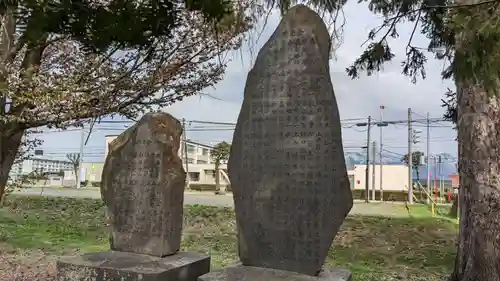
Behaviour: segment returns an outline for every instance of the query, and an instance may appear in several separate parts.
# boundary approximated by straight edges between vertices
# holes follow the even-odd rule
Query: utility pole
[[[417,145],[420,141],[419,140],[421,131],[419,130],[412,130],[413,133],[412,138],[412,143],[413,145]],[[418,158],[419,159],[413,159],[413,154],[412,157],[412,165],[415,164],[416,170],[418,170],[422,161],[422,157],[423,158],[420,153],[417,154]],[[419,189],[420,193],[420,198],[422,201],[422,196],[420,186],[421,188],[420,179],[418,178],[416,183],[415,186],[411,185],[414,187],[416,187]],[[415,191],[413,188],[412,190],[413,194]],[[413,161],[418,161],[415,163],[413,163]],[[419,151],[417,148],[416,151]]]
[[[77,179],[77,189],[80,189],[81,187],[81,183],[82,179],[80,178],[81,176],[81,172],[83,160],[83,154],[85,138],[85,133],[84,128],[82,128],[81,133],[81,137],[79,153],[78,166],[78,168],[77,175],[75,175],[76,181]]]
[[[190,184],[189,171],[188,155],[187,150],[187,139],[186,135],[187,133],[186,131],[185,120],[183,117],[182,121],[183,135],[183,139],[184,147],[180,149],[182,149],[184,150],[184,154],[185,158],[184,160],[186,168],[186,189],[189,189]]]
[[[435,200],[434,198],[435,203],[438,203],[438,197],[437,180],[437,157],[435,156],[433,157],[434,161],[434,188]]]
[[[370,155],[369,151],[370,143],[370,136],[371,120],[371,116],[368,116],[367,131],[367,143],[366,147],[367,151],[366,158],[365,180],[365,202],[368,203],[369,201],[369,171]]]
[[[372,183],[372,200],[374,201],[376,200],[375,195],[376,195],[375,182],[375,171],[376,147],[376,143],[377,142],[373,141],[372,146]]]
[[[444,189],[442,185],[442,181],[441,168],[442,158],[440,154],[438,157],[438,166],[439,184],[439,197],[441,202],[443,199]]]
[[[411,108],[408,108],[408,202],[409,204],[413,204],[413,196],[412,165],[412,145],[413,141],[412,138],[413,134],[412,125],[412,118],[411,114],[412,114]]]
[[[430,204],[431,187],[430,186],[430,157],[429,159],[430,151],[430,126],[429,113],[427,113],[427,134],[426,153],[427,173],[427,182],[426,186],[427,194],[427,198],[426,203],[429,204]]]
[[[379,178],[380,184],[380,201],[384,201],[383,192],[383,158],[382,154],[383,148],[383,129],[384,125],[387,126],[387,123],[383,123],[383,111],[386,107],[382,105],[380,107],[380,121],[378,125],[380,129],[380,143],[379,158],[380,176],[380,180]]]

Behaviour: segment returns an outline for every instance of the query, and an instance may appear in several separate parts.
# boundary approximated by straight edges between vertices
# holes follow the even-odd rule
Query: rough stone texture
[[[274,269],[246,266],[238,266],[234,267],[228,267],[221,270],[213,271],[199,277],[197,281],[274,281],[352,281],[352,274],[348,271],[341,269],[329,269],[322,271],[316,276],[311,276],[293,272]]]
[[[61,258],[57,263],[57,281],[195,281],[200,276],[210,271],[210,257],[193,253],[179,252],[173,255],[162,258],[139,254],[111,251],[86,254],[81,256],[67,257]]]
[[[243,265],[263,267],[293,271],[309,275],[316,275],[321,269],[332,241],[352,206],[352,197],[345,164],[341,135],[340,117],[329,73],[330,38],[323,20],[313,11],[302,5],[297,5],[290,10],[282,20],[275,32],[260,51],[253,69],[249,72],[246,84],[243,103],[234,134],[228,168],[229,175],[233,189],[236,216],[238,225],[239,255]]]
[[[146,115],[132,127],[128,129],[109,144],[109,152],[103,170],[101,191],[102,197],[107,206],[111,227],[110,246],[112,250],[145,254],[162,257],[173,254],[178,251],[180,247],[183,216],[183,200],[186,175],[178,154],[182,132],[182,127],[179,121],[167,113],[151,113]]]

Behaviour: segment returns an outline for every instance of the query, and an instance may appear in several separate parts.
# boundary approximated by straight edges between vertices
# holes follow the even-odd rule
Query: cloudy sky
[[[453,84],[440,78],[440,73],[443,68],[443,64],[430,58],[427,67],[428,78],[413,85],[409,79],[401,74],[400,63],[404,57],[406,43],[411,31],[411,26],[403,26],[399,28],[400,38],[392,42],[392,47],[397,56],[393,63],[386,66],[384,71],[373,76],[352,80],[347,75],[345,70],[363,50],[361,46],[370,30],[381,23],[381,18],[375,16],[367,10],[365,4],[358,4],[354,0],[344,8],[347,21],[344,31],[343,43],[335,52],[337,58],[330,61],[331,77],[340,111],[341,119],[366,118],[370,115],[378,121],[380,117],[380,105],[386,106],[383,115],[384,120],[407,120],[409,107],[413,110],[412,119],[423,119],[428,111],[432,119],[442,117],[444,111],[441,107],[441,99],[447,87],[454,88]],[[250,52],[248,45],[244,46],[242,50],[230,55],[232,60],[228,66],[224,80],[206,91],[213,97],[204,96],[191,97],[164,110],[180,119],[232,123],[236,121],[241,105],[246,76],[252,65],[255,51],[267,40],[279,23],[280,18],[278,12],[270,16],[259,40]],[[62,159],[67,152],[78,152],[81,136],[79,130],[61,133],[48,133],[43,135],[43,147],[46,157]],[[118,134],[123,130],[124,124],[99,125],[101,129],[92,133],[84,149],[84,162],[104,162],[105,135]],[[232,137],[231,126],[206,125],[187,121],[188,138],[196,141],[211,144],[225,140],[230,141]],[[430,154],[445,152],[456,155],[455,133],[450,123],[443,122],[432,125],[430,133]],[[405,153],[407,145],[408,127],[403,125],[384,127],[383,140],[388,155],[396,156]],[[362,151],[361,146],[366,145],[366,127],[343,128],[344,144],[346,151]],[[426,152],[426,129],[424,124],[415,124],[415,129],[421,130],[421,143],[416,145],[417,149]],[[426,48],[427,41],[422,36],[414,38],[413,45]],[[372,140],[379,141],[379,129],[372,129]]]

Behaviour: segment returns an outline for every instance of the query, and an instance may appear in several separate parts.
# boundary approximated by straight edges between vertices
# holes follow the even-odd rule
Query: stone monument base
[[[317,276],[311,276],[293,272],[274,269],[237,265],[214,271],[199,277],[197,281],[352,281],[352,273],[343,269],[325,269]]]
[[[113,251],[105,251],[107,252],[90,253],[79,256],[65,257],[60,258],[57,262],[57,281],[196,281],[198,277],[210,271],[210,258],[209,256],[188,252],[179,252],[173,255],[164,257],[163,258],[133,253]]]

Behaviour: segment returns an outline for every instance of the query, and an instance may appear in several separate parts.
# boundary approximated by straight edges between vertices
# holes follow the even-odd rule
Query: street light
[[[367,152],[366,159],[365,180],[365,202],[367,203],[369,202],[368,198],[369,186],[369,171],[370,155],[369,151],[370,139],[370,130],[372,125],[375,125],[379,127],[384,127],[388,126],[388,122],[376,122],[372,123],[371,120],[371,116],[368,117],[368,122],[356,123],[355,125],[358,127],[362,127],[367,126],[367,145],[362,147],[362,150],[366,148]],[[375,162],[375,159],[371,160]],[[373,173],[375,172],[374,170]]]
[[[380,140],[379,146],[380,144],[379,155],[379,164],[380,176],[379,181],[380,197],[380,201],[384,201],[383,198],[383,158],[382,154],[383,148],[383,127],[387,127],[388,124],[385,122],[383,122],[383,112],[386,106],[382,105],[380,107],[380,121],[377,125],[380,129]]]

